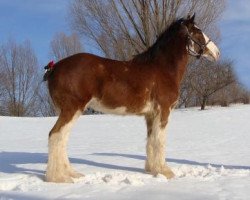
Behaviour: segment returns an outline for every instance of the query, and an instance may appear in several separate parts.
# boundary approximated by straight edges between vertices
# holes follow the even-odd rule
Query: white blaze
[[[219,59],[220,53],[220,52],[218,48],[214,43],[215,42],[210,41],[207,35],[203,33],[204,39],[205,37],[205,42],[207,45],[206,47],[208,48],[210,52],[209,52],[211,55],[204,54],[205,57],[209,57],[208,58],[212,56],[214,60],[218,61],[217,60]]]

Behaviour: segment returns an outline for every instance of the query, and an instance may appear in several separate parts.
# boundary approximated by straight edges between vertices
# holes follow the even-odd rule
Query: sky
[[[10,39],[18,42],[22,42],[26,40],[30,41],[32,46],[34,49],[39,61],[39,64],[43,65],[47,64],[50,56],[49,52],[49,48],[50,42],[56,33],[62,31],[67,33],[70,32],[70,27],[67,18],[67,10],[68,4],[71,0],[0,0],[0,41],[0,45]]]
[[[26,40],[29,40],[38,58],[39,65],[43,66],[47,64],[50,58],[49,48],[50,42],[54,35],[58,32],[62,32],[70,33],[71,31],[68,18],[68,6],[71,0],[0,0],[0,45],[10,39],[15,40],[18,42],[22,42]],[[250,89],[250,7],[249,0],[228,0],[226,9],[218,24],[221,31],[221,41],[219,45],[221,52],[223,58],[228,58],[234,61],[234,68],[240,81],[247,87]],[[92,53],[93,51],[90,46],[85,46],[85,50]]]
[[[221,43],[220,45],[223,58],[228,58],[234,60],[234,68],[241,82],[244,84],[250,89],[250,4],[249,0],[229,0],[225,11],[223,14],[222,18],[219,23],[219,25],[221,32]]]

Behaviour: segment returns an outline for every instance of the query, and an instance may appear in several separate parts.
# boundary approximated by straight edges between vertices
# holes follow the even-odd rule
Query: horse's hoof
[[[63,176],[57,177],[53,176],[55,177],[50,177],[46,176],[46,178],[45,178],[47,182],[62,183],[73,183],[74,182],[73,179],[69,176]]]
[[[145,169],[146,173],[152,174],[152,175],[156,177],[158,174],[162,174],[164,176],[168,179],[174,178],[175,176],[175,175],[172,171],[168,166],[164,166],[161,170],[158,171],[157,169],[157,171],[151,170],[147,168]]]
[[[161,173],[160,174],[164,175],[167,179],[171,179],[175,177],[175,175],[169,167],[165,166]]]
[[[70,176],[73,178],[80,178],[85,176],[85,175],[78,172],[74,172],[76,171],[72,172],[71,171]]]

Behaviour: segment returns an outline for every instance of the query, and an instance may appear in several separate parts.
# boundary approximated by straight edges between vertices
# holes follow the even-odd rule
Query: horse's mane
[[[183,17],[172,22],[166,29],[166,30],[161,33],[154,44],[145,51],[134,56],[133,60],[139,62],[149,62],[153,60],[158,52],[160,50],[166,46],[167,41],[173,37],[179,30],[181,22],[185,21],[184,20]]]

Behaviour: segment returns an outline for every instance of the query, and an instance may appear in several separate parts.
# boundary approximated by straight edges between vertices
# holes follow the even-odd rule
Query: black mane
[[[180,19],[178,19],[171,23],[169,27],[159,36],[154,44],[145,51],[135,56],[133,60],[135,61],[142,62],[147,62],[152,61],[155,57],[159,50],[165,47],[168,40],[172,38],[179,30],[181,23],[185,20],[182,18]]]

